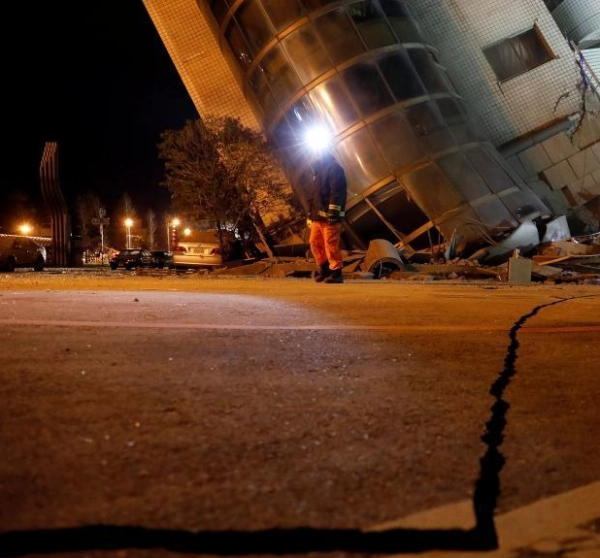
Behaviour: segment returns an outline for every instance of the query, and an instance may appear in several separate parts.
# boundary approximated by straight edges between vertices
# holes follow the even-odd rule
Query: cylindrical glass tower
[[[327,125],[334,138],[336,156],[348,176],[348,198],[345,240],[348,247],[366,248],[370,240],[383,237],[396,245],[419,249],[452,237],[468,250],[500,240],[514,230],[524,219],[550,213],[541,200],[531,192],[493,147],[475,134],[469,125],[465,106],[436,57],[435,49],[424,40],[404,0],[199,0],[199,6],[213,13],[224,50],[230,49],[248,99],[253,103],[267,136],[278,146],[291,182],[301,201],[311,175],[310,158],[305,132],[315,124]]]

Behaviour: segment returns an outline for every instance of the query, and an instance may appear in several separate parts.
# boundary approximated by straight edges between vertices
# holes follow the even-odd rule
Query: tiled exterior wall
[[[231,116],[239,118],[244,125],[255,130],[260,129],[255,117],[228,65],[208,25],[194,0],[142,0],[199,114],[211,114],[219,116]]]
[[[575,132],[564,131],[550,137],[515,154],[509,161],[532,186],[538,195],[558,213],[567,213],[579,209],[584,209],[580,213],[581,218],[589,224],[591,228],[598,227],[600,215],[586,215],[585,206],[600,197],[600,112],[595,115],[589,114],[584,117]]]
[[[466,100],[482,130],[497,147],[577,112],[581,101],[577,86],[579,77],[575,61],[575,56],[542,0],[415,0],[410,6],[424,34],[438,49],[440,61],[447,69],[458,91]],[[526,73],[499,84],[481,49],[487,46],[532,28],[536,23],[555,55],[555,59]]]

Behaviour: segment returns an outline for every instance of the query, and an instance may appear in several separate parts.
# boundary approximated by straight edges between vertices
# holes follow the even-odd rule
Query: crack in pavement
[[[507,413],[511,405],[503,399],[504,393],[516,371],[519,344],[518,333],[527,321],[545,308],[581,297],[570,297],[537,306],[517,320],[509,332],[510,341],[502,370],[488,392],[496,399],[491,408],[491,415],[481,439],[488,447],[480,462],[480,475],[476,482],[472,503],[475,515],[475,526],[470,529],[430,529],[400,528],[381,531],[354,529],[323,529],[304,527],[289,529],[269,529],[258,531],[194,531],[144,528],[139,526],[91,525],[69,528],[28,530],[0,533],[0,557],[17,557],[35,553],[48,554],[62,552],[131,549],[161,549],[184,553],[195,553],[219,555],[288,554],[341,551],[381,554],[406,554],[434,550],[467,551],[473,552],[498,549],[498,539],[494,517],[498,497],[500,493],[500,473],[506,461],[498,449],[502,445]]]

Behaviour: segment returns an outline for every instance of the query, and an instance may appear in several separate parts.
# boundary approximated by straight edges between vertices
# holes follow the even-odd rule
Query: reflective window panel
[[[259,4],[258,0],[246,0],[236,11],[234,15],[235,19],[239,21],[240,26],[243,30],[254,55],[258,53],[264,45],[274,37],[275,33]]]
[[[313,11],[332,3],[339,1],[337,0],[300,0],[308,11]],[[286,1],[284,0],[278,0],[281,1]]]
[[[341,8],[327,13],[315,20],[315,26],[334,64],[337,65],[344,61],[352,58],[364,52],[365,48],[352,23],[345,10]]]
[[[479,224],[483,230],[489,230],[491,234],[500,235],[505,234],[517,226],[517,222],[497,196],[492,196],[474,205],[473,209],[480,219]]]
[[[282,43],[285,50],[303,84],[307,84],[332,67],[332,64],[315,32],[310,24],[305,24],[283,39]]]
[[[458,207],[466,201],[453,186],[440,170],[432,165],[417,169],[410,173],[402,175],[401,182],[416,202],[431,219],[439,218],[445,213]]]
[[[465,154],[468,159],[484,179],[492,192],[497,193],[515,187],[515,183],[497,162],[483,149],[482,145],[480,145],[468,150]]]
[[[301,89],[301,84],[294,70],[291,66],[280,44],[275,44],[261,61],[261,66],[264,70],[268,82],[274,95],[280,104],[294,96]]]
[[[441,169],[458,190],[464,195],[467,200],[471,201],[490,194],[491,191],[472,165],[462,152],[456,152],[447,155],[436,160]]]
[[[358,179],[361,187],[359,191],[354,193],[360,193],[368,186],[382,179],[391,174],[390,170],[386,164],[379,151],[375,146],[371,137],[366,129],[362,129],[337,144],[338,159],[341,165]]]
[[[375,142],[386,159],[391,170],[398,171],[403,167],[412,163],[425,155],[425,150],[409,125],[400,112],[397,112],[380,119],[370,125],[369,127]]]
[[[272,114],[276,109],[276,100],[271,90],[268,85],[263,68],[259,65],[255,69],[253,73],[249,78],[249,82],[254,93],[257,101],[262,110],[263,114]]]
[[[239,65],[243,73],[245,73],[250,65],[253,59],[250,48],[237,24],[234,20],[230,20],[224,35],[233,53],[235,58]]]
[[[401,101],[421,96],[425,94],[425,89],[414,69],[405,50],[401,50],[378,57],[377,62],[385,79],[394,95],[397,101]]]
[[[351,66],[342,72],[343,78],[362,117],[367,117],[388,106],[392,105],[394,101],[391,95],[379,73],[376,66],[370,62],[365,62]]]
[[[229,10],[230,6],[230,1],[227,0],[209,0],[209,6],[216,20],[220,26]],[[232,4],[234,0],[231,0]]]
[[[430,52],[423,48],[412,48],[407,50],[410,59],[419,77],[424,84],[428,93],[438,93],[448,91],[446,83],[440,74],[439,68],[434,62]]]
[[[335,133],[341,132],[356,122],[359,118],[358,113],[348,95],[339,77],[336,74],[334,77],[324,82],[312,89],[310,93],[310,97],[318,111],[320,112],[324,120],[328,121]]]
[[[395,181],[379,189],[368,197],[369,201],[373,204],[386,220],[393,224],[404,235],[408,236],[428,222],[428,218],[414,202],[401,185]]]
[[[457,245],[464,247],[464,243],[469,242],[474,242],[481,244],[482,233],[485,234],[486,230],[482,225],[482,219],[476,214],[471,206],[465,205],[457,212],[438,220],[434,221],[447,241],[456,235],[458,241]]]
[[[454,139],[450,133],[434,101],[429,101],[414,105],[405,108],[404,113],[408,122],[426,150],[432,155],[438,152],[454,146]]]
[[[372,240],[380,238],[387,240],[395,245],[398,241],[398,235],[393,232],[381,219],[365,201],[362,202],[348,210],[346,214],[346,221],[352,228],[355,234],[359,235],[364,244],[364,249],[368,248],[368,243]]]
[[[396,39],[386,19],[380,11],[376,3],[370,0],[362,0],[348,6],[348,11],[368,49],[371,50],[391,45],[396,43]]]
[[[277,33],[278,33],[294,22],[299,18],[303,16],[306,12],[299,0],[262,0],[262,4]]]
[[[418,30],[412,21],[403,3],[398,0],[380,0],[379,2],[383,11],[387,17],[389,22],[400,42],[423,42]]]

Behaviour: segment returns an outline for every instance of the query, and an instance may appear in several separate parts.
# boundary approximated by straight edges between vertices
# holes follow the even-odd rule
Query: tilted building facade
[[[582,123],[580,75],[574,53],[543,0],[411,0],[143,0],[148,11],[199,113],[238,116],[244,124],[261,130],[277,148],[288,177],[301,203],[311,178],[311,158],[305,134],[315,124],[325,125],[332,135],[337,158],[346,170],[349,185],[345,242],[350,247],[365,248],[373,238],[384,238],[406,249],[421,249],[444,240],[467,255],[486,246],[488,255],[498,255],[518,247],[525,250],[546,239],[543,232],[556,215],[569,214],[581,204],[546,176],[552,167],[540,168],[532,152],[562,134],[573,147],[571,132]],[[585,215],[584,224],[593,228],[594,210]],[[591,142],[585,156],[596,156],[597,142]],[[597,122],[591,120],[586,132],[592,138]]]

